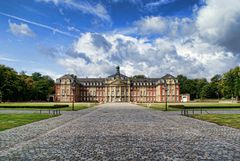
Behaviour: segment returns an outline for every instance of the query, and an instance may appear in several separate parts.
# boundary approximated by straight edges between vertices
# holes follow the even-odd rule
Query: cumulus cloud
[[[190,35],[195,32],[195,24],[193,20],[189,18],[166,17],[156,16],[152,16],[150,17],[145,17],[135,22],[134,23],[135,30],[134,31],[139,33],[143,35],[155,35],[169,37],[173,37],[186,36]]]
[[[66,7],[78,10],[84,13],[90,14],[98,17],[102,19],[102,20],[111,21],[111,19],[106,9],[103,5],[99,3],[95,5],[92,4],[87,1],[83,1],[67,0],[35,0],[38,2],[52,3],[57,6],[62,5],[64,7]]]
[[[10,20],[9,23],[9,28],[10,32],[16,36],[29,36],[31,37],[35,35],[33,31],[31,30],[27,24],[23,23],[18,24],[14,23],[13,24]]]
[[[196,17],[192,18],[181,18],[154,16],[150,17],[145,17],[133,23],[131,27],[126,29],[124,34],[124,29],[120,32],[114,32],[105,34],[95,33],[84,33],[73,43],[71,48],[65,54],[65,56],[58,58],[58,62],[70,72],[83,76],[90,76],[95,77],[100,76],[104,77],[113,73],[117,65],[121,65],[121,72],[129,76],[140,74],[144,74],[151,77],[159,77],[167,73],[175,75],[182,74],[192,77],[204,77],[211,78],[214,74],[222,73],[234,67],[239,65],[240,59],[239,53],[240,47],[239,36],[239,2],[236,0],[230,0],[232,5],[227,5],[224,0],[206,0],[206,5],[196,10]]]
[[[67,54],[67,58],[65,57],[58,60],[59,63],[64,66],[70,71],[80,75],[81,76],[106,76],[113,73],[116,65],[120,65],[123,73],[128,75],[143,74],[154,77],[159,77],[166,73],[170,73],[175,75],[180,74],[196,74],[198,70],[204,68],[201,63],[197,62],[195,59],[191,59],[180,54],[178,52],[175,46],[168,40],[159,38],[155,40],[151,41],[144,39],[139,39],[129,36],[118,34],[112,35],[108,35],[93,33],[84,33],[73,45],[73,51],[71,55]],[[191,66],[191,68],[187,67]]]
[[[238,0],[206,0],[206,5],[202,8],[199,10],[196,22],[199,31],[202,38],[212,43],[213,44],[217,44],[221,46],[226,47],[226,49],[234,53],[240,53],[240,38],[239,40],[240,34],[240,1]]]

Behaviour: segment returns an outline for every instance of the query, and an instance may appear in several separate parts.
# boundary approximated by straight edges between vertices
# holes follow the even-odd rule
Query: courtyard
[[[73,111],[65,112],[60,116],[14,128],[0,132],[0,160],[95,160],[238,160],[240,157],[240,130],[207,122],[188,117],[182,116],[175,112],[165,112],[151,109],[128,103],[108,103],[78,111]]]

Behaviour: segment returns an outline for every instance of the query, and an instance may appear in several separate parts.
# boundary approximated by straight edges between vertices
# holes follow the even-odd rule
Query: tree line
[[[31,74],[33,75],[30,76],[25,74],[25,72],[18,73],[12,68],[7,67],[3,65],[0,65],[0,101],[4,101],[2,102],[9,101],[45,101],[47,100],[49,95],[54,94],[54,81],[51,77],[44,75],[41,74],[37,72]]]
[[[181,75],[178,75],[177,78],[179,80],[180,86],[180,93],[182,94],[189,93],[192,100],[195,99],[203,99],[208,98],[219,99],[224,98],[226,99],[235,98],[239,99],[240,95],[240,68],[239,66],[234,68],[223,74],[217,74],[212,77],[208,82],[206,78],[196,79],[189,79],[185,76]]]

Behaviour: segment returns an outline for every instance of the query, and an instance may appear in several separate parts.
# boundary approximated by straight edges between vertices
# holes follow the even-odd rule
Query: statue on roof
[[[120,75],[120,67],[118,65],[116,68],[117,73],[116,71],[117,76],[118,75]]]

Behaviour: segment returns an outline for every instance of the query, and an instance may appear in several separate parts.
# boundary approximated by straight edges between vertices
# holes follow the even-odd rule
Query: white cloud
[[[108,1],[116,3],[125,1],[131,3],[135,4],[139,4],[140,3],[141,5],[142,1],[143,0],[110,0]]]
[[[167,23],[165,18],[159,17],[147,17],[143,19],[142,19],[139,21],[135,22],[135,24],[139,31],[144,34],[161,34],[166,31],[167,27]]]
[[[58,29],[50,26],[39,23],[33,21],[27,20],[23,18],[13,15],[8,14],[1,12],[0,11],[0,15],[1,15],[11,18],[21,21],[26,23],[31,24],[35,26],[43,28],[51,31],[55,34],[56,33],[58,33],[65,36],[77,38],[75,37],[78,37],[69,33]]]
[[[182,40],[176,39],[176,40],[164,38],[158,38],[150,40],[143,38],[135,38],[131,36],[127,36],[120,34],[109,34],[111,35],[92,33],[86,33],[81,35],[77,41],[73,43],[73,46],[70,52],[63,57],[58,58],[58,62],[69,71],[83,77],[89,76],[94,77],[102,76],[103,77],[107,76],[115,72],[115,66],[120,65],[122,73],[130,76],[138,74],[144,74],[151,77],[159,77],[167,73],[175,75],[182,74],[192,77],[205,77],[209,78],[215,74],[225,72],[230,68],[239,65],[238,57],[236,57],[230,52],[225,51],[224,48],[219,46],[210,44],[195,35]]]
[[[87,76],[96,77],[100,76],[105,77],[115,72],[115,66],[120,65],[122,73],[130,76],[138,74],[144,74],[151,77],[159,77],[167,73],[175,75],[181,74],[196,78],[203,77],[210,78],[216,74],[225,72],[231,68],[239,65],[240,57],[238,54],[240,49],[239,42],[239,16],[238,2],[235,0],[230,0],[231,7],[226,5],[225,1],[207,0],[206,4],[203,8],[199,8],[194,12],[197,12],[194,18],[156,17],[145,17],[135,22],[131,27],[117,31],[105,34],[91,33],[84,33],[72,44],[72,48],[62,57],[58,58],[58,62],[70,72],[76,73],[80,76]],[[137,35],[141,38],[133,37]]]
[[[4,61],[13,62],[17,62],[19,60],[10,58],[0,55],[0,61]]]
[[[10,32],[16,36],[29,36],[31,37],[35,35],[33,31],[31,30],[27,24],[21,23],[20,24],[12,23],[10,20],[9,22],[9,28]]]
[[[150,17],[145,17],[135,22],[133,28],[135,28],[135,30],[126,29],[128,30],[126,31],[131,31],[137,33],[139,33],[143,35],[155,35],[169,37],[174,37],[172,38],[183,36],[188,36],[192,34],[196,31],[195,25],[193,20],[189,18],[166,17],[157,16],[155,16]]]
[[[225,72],[231,68],[239,65],[239,58],[235,56],[234,57],[234,53],[228,52],[222,47],[217,45],[213,45],[203,40],[197,36],[194,36],[182,42],[175,42],[174,45],[179,54],[180,55],[186,59],[190,60],[194,60],[203,66],[201,67],[203,68],[198,69],[195,74],[196,75],[190,75],[188,76],[201,77],[205,77],[209,78],[216,74],[220,74],[224,72]]]
[[[75,32],[80,32],[80,30],[72,26],[67,26],[68,31]]]
[[[88,3],[90,2],[84,1],[66,0],[35,0],[38,2],[52,3],[56,5],[56,6],[61,5],[64,7],[66,7],[78,10],[84,13],[92,14],[93,15],[98,17],[102,19],[102,20],[111,21],[111,19],[107,11],[103,5],[99,3],[95,5]]]
[[[196,75],[199,69],[203,68],[201,63],[196,60],[185,57],[179,54],[174,45],[170,40],[164,39],[159,38],[155,40],[151,41],[144,39],[138,39],[130,36],[126,36],[118,34],[114,35],[105,35],[93,33],[84,33],[73,45],[73,53],[63,58],[59,58],[58,62],[65,67],[70,71],[75,73],[81,76],[106,76],[114,72],[114,67],[118,65],[122,67],[122,72],[130,76],[137,74],[145,74],[149,76],[155,77],[159,77],[166,73],[170,73],[175,75],[179,74],[183,74]]]
[[[196,23],[201,36],[201,37],[207,41],[211,42],[213,44],[218,44],[218,45],[226,47],[226,49],[235,53],[240,53],[240,19],[240,1],[238,0],[206,0],[206,6],[205,6],[199,10]]]
[[[177,0],[159,0],[157,1],[148,3],[144,6],[147,7],[148,9],[152,9],[156,7],[157,7],[171,3],[175,2]]]

